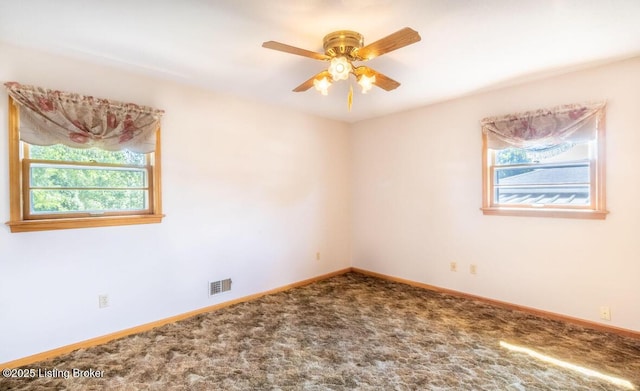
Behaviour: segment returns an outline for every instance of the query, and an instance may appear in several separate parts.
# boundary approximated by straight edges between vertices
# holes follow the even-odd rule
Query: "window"
[[[160,181],[160,133],[159,122],[152,126],[152,139],[136,140],[126,130],[134,129],[140,134],[139,128],[133,125],[132,113],[130,109],[121,117],[124,121],[131,120],[128,125],[119,126],[120,131],[113,137],[109,137],[109,131],[118,128],[119,120],[112,118],[102,122],[112,121],[107,130],[96,131],[96,126],[87,132],[79,132],[77,128],[85,128],[76,120],[72,134],[67,130],[61,132],[62,136],[47,133],[42,123],[48,124],[49,119],[36,123],[29,106],[13,97],[11,88],[30,91],[33,87],[8,84],[10,92],[9,104],[10,220],[8,224],[12,232],[21,232],[60,229],[153,223],[158,223],[162,220]],[[69,108],[59,108],[65,116],[69,116]],[[114,110],[114,103],[109,101],[109,116]],[[35,92],[61,93],[39,89]],[[87,110],[77,110],[85,115]],[[56,123],[60,123],[59,118],[54,118]],[[92,143],[93,136],[98,142]],[[95,119],[88,119],[95,124]]]
[[[552,109],[487,119],[483,120],[483,214],[565,217],[604,219],[607,213],[605,205],[605,160],[604,104],[570,105]]]
[[[96,149],[74,149],[60,144],[52,146],[33,146],[25,143],[23,160],[25,196],[23,200],[24,206],[24,218],[28,220],[48,218],[99,216],[125,214],[148,214],[150,210],[150,176],[152,169],[147,155],[128,151],[113,152]]]

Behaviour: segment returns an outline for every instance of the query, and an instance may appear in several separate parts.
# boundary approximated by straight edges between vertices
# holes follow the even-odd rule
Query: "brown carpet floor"
[[[0,379],[0,390],[387,390],[640,390],[640,340],[628,338],[544,319],[474,301],[352,273],[343,275],[192,318],[29,366],[49,376],[26,379]],[[73,377],[75,369],[104,371],[101,378]],[[563,362],[550,363],[525,351],[514,351],[504,346],[525,348]],[[561,363],[584,367],[584,373]],[[600,378],[594,371],[612,378]]]

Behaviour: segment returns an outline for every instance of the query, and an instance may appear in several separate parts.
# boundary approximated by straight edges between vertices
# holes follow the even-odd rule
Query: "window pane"
[[[584,162],[567,165],[532,165],[527,167],[515,168],[496,168],[495,185],[504,186],[533,186],[546,185],[557,186],[565,184],[582,184],[589,183],[589,162]]]
[[[495,156],[495,166],[526,163],[530,163],[531,159],[527,155],[526,151],[524,149],[514,148],[508,148],[496,151]]]
[[[567,143],[549,147],[533,148],[509,148],[495,151],[495,166],[534,163],[547,163],[588,160],[590,156],[590,143],[586,142],[577,144],[573,143]]]
[[[523,168],[496,168],[494,187],[494,202],[502,204],[577,205],[590,205],[589,162],[584,162],[579,164],[534,166]],[[508,174],[500,176],[501,172]]]
[[[141,153],[137,153],[129,151],[107,151],[94,148],[88,149],[77,149],[62,145],[46,146],[42,146],[30,145],[29,150],[30,159],[50,160],[80,162],[92,162],[116,164],[139,165],[146,165],[146,155]]]
[[[531,205],[566,205],[583,206],[590,205],[591,201],[589,143],[577,144],[568,143],[547,148],[525,149],[512,148],[496,151],[495,156],[495,174],[493,180],[494,203],[514,205],[518,204]]]
[[[125,168],[127,169],[112,168],[72,166],[66,165],[53,165],[36,163],[32,163],[30,172],[31,178],[31,187],[51,187],[74,188],[88,188],[92,187],[109,188],[139,188],[146,187],[147,181],[146,170]]]
[[[147,209],[147,203],[148,195],[146,190],[80,190],[58,189],[36,189],[30,191],[31,201],[31,212],[35,214],[50,213],[87,212],[143,210]]]

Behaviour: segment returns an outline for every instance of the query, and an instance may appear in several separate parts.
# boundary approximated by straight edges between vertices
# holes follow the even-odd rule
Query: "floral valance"
[[[569,142],[582,142],[595,139],[598,127],[604,118],[605,101],[596,103],[564,105],[552,108],[483,119],[481,123],[483,132],[487,135],[488,148],[495,149],[502,149],[510,147],[524,148],[535,147],[547,147]]]
[[[99,98],[20,84],[16,82],[7,82],[6,86],[9,94],[20,106],[20,139],[30,144],[45,146],[57,144],[62,144],[75,148],[89,148],[93,147],[113,151],[126,149],[136,152],[146,153],[154,151],[156,143],[156,132],[160,125],[160,120],[164,111],[134,104]]]

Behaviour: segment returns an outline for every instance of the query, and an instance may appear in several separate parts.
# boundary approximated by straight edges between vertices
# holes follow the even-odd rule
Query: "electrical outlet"
[[[604,320],[610,321],[611,320],[611,316],[610,307],[606,306],[601,306],[600,309],[600,318]]]
[[[109,300],[108,295],[104,294],[105,295],[100,295],[98,296],[98,300],[99,308],[105,308],[109,306]]]
[[[474,275],[478,274],[477,273],[477,265],[473,264],[471,264],[470,267],[470,273]]]
[[[457,272],[457,263],[455,262],[451,262],[450,265],[450,271],[455,272]]]
[[[316,260],[319,261],[320,259],[320,252],[317,252],[316,255]]]

